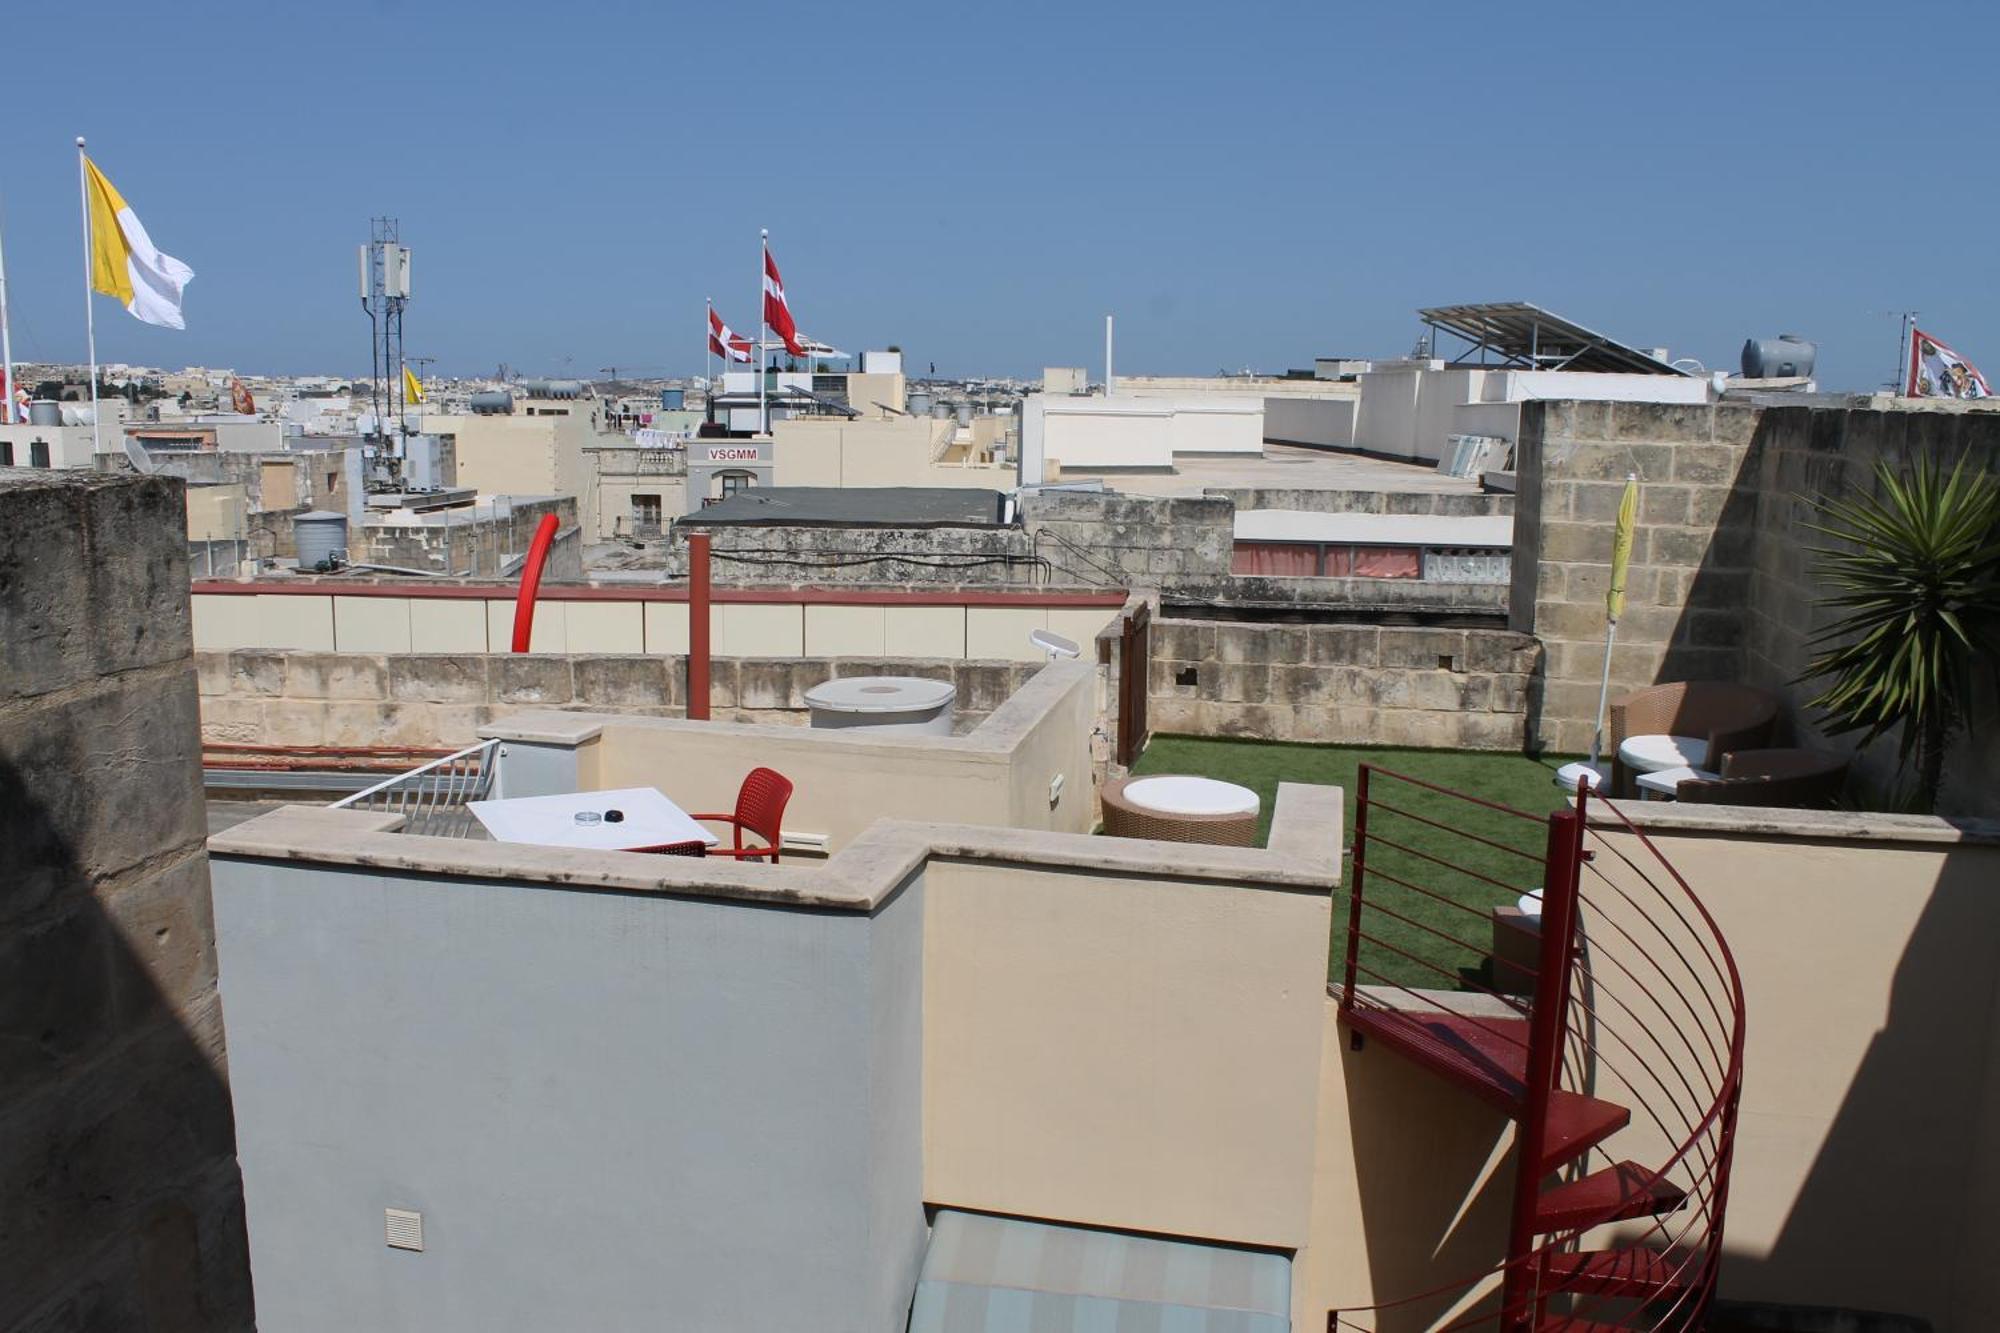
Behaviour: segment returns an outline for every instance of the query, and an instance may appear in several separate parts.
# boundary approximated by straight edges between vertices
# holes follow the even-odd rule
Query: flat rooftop
[[[1103,479],[1107,487],[1125,494],[1157,496],[1199,496],[1209,489],[1286,489],[1440,493],[1474,495],[1484,493],[1478,481],[1439,474],[1430,466],[1290,445],[1266,444],[1261,457],[1177,457],[1173,474],[1108,473],[1064,467],[1060,481]]]

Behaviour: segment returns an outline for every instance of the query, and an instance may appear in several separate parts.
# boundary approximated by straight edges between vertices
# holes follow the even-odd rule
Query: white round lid
[[[804,696],[808,707],[831,711],[857,713],[887,713],[937,709],[955,700],[956,690],[953,682],[913,677],[874,676],[837,678],[813,687]]]
[[[1170,775],[1142,779],[1128,783],[1123,789],[1122,796],[1133,804],[1164,813],[1198,815],[1255,814],[1260,810],[1260,799],[1254,791],[1238,785],[1195,776]]]

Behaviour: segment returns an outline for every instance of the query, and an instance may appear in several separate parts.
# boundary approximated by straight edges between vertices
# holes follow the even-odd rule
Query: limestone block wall
[[[664,717],[685,717],[685,657],[656,655],[532,654],[484,656],[243,651],[197,654],[202,738],[208,742],[294,746],[464,746],[476,742],[479,728],[513,713],[554,707]],[[962,730],[978,723],[1040,669],[1040,662],[821,658],[714,658],[711,663],[711,717],[717,721],[807,723],[804,691],[837,676],[893,674],[952,680],[958,689],[958,720]]]
[[[1164,619],[1153,622],[1148,702],[1150,727],[1157,732],[1328,743],[1519,751],[1525,742],[1530,684],[1540,653],[1532,637],[1504,630],[1399,626],[1267,624]]]
[[[1810,636],[1831,617],[1816,604],[1824,591],[1813,577],[1809,548],[1828,541],[1809,531],[1818,503],[1830,496],[1875,493],[1878,462],[1900,467],[1919,455],[1936,458],[1948,466],[1963,457],[1971,468],[2000,473],[2000,412],[1941,405],[1920,410],[1770,408],[1764,411],[1745,485],[1754,488],[1755,573],[1744,612],[1744,678],[1785,695],[1794,737],[1803,744],[1849,748],[1853,737],[1828,737],[1807,703],[1821,685],[1796,683],[1812,655]],[[1987,680],[1979,681],[1970,726],[1947,757],[1940,813],[2000,816],[2000,796],[1991,779],[2000,769],[2000,704]],[[1899,780],[1894,739],[1886,738],[1857,756],[1857,790],[1892,802]]]
[[[191,663],[182,481],[168,478],[0,469],[0,1328],[226,1330],[252,1327],[250,1288],[217,983],[200,770],[196,685]]]
[[[1204,495],[1230,499],[1238,510],[1274,510],[1323,513],[1373,513],[1454,516],[1508,515],[1514,512],[1515,498],[1512,494],[1408,491],[1384,491],[1267,487],[1205,488]]]
[[[1752,406],[1553,401],[1524,403],[1517,457],[1519,488],[1509,625],[1542,641],[1546,656],[1530,742],[1562,753],[1588,750],[1599,696],[1614,525],[1627,474],[1637,473],[1641,483],[1641,508],[1611,673],[1612,694],[1664,680],[1735,679],[1743,673],[1744,611],[1749,602],[1757,536],[1756,496],[1742,484],[1760,413]]]

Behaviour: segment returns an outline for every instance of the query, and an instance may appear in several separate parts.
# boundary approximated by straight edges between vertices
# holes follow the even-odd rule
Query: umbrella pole
[[[1608,691],[1612,654],[1617,625],[1616,619],[1608,622],[1606,646],[1601,677],[1599,704],[1594,719],[1594,727],[1589,762],[1593,768],[1598,765],[1601,755],[1604,717],[1608,706]]]

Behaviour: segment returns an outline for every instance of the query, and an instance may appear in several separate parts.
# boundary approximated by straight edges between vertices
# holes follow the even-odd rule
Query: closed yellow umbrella
[[[1629,474],[1618,512],[1614,537],[1610,579],[1607,597],[1607,613],[1610,624],[1615,627],[1623,612],[1628,572],[1637,518],[1639,490],[1636,474]]]
[[[1628,474],[1614,529],[1609,582],[1606,599],[1608,625],[1598,707],[1593,724],[1593,734],[1588,761],[1563,765],[1557,772],[1556,781],[1563,789],[1573,791],[1582,785],[1594,790],[1606,784],[1609,776],[1600,764],[1603,735],[1603,720],[1607,709],[1610,668],[1618,621],[1623,614],[1631,553],[1636,530],[1639,494],[1637,474]]]

